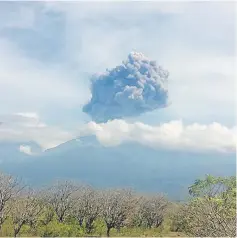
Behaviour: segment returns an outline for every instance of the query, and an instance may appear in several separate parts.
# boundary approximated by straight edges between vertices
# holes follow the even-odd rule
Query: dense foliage
[[[206,236],[221,237],[225,236],[236,237],[236,177],[230,177],[226,178],[209,176],[203,179],[196,180],[194,184],[189,188],[190,197],[186,203],[171,203],[166,197],[161,194],[151,195],[140,195],[129,189],[119,189],[99,191],[89,186],[81,185],[68,181],[56,183],[39,191],[34,191],[27,186],[23,186],[21,181],[6,174],[0,173],[0,236],[39,236],[43,237],[70,236],[183,236]]]

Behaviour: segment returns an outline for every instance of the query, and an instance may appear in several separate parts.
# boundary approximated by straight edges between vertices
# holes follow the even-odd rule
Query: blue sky
[[[169,83],[169,93],[172,104],[167,108],[147,113],[135,118],[129,118],[122,122],[131,125],[137,122],[147,126],[158,126],[162,123],[169,123],[173,121],[182,121],[183,127],[201,125],[206,128],[216,122],[222,131],[214,129],[214,137],[226,135],[230,145],[234,146],[235,114],[235,70],[234,66],[235,50],[235,9],[234,2],[134,2],[96,2],[92,3],[82,2],[69,3],[65,2],[0,2],[0,98],[1,102],[0,113],[0,121],[4,122],[0,129],[0,140],[21,141],[33,140],[45,147],[51,147],[79,135],[80,128],[87,124],[91,120],[89,116],[82,112],[82,106],[90,99],[89,80],[91,75],[97,72],[101,72],[120,64],[133,49],[144,54],[148,57],[156,61],[170,72]],[[200,136],[210,135],[207,129],[205,133]]]

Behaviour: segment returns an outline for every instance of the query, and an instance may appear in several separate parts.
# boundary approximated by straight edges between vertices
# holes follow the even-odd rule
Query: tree
[[[93,225],[98,216],[100,212],[99,195],[97,191],[96,191],[91,187],[87,186],[83,186],[78,191],[76,195],[76,202],[74,205],[74,211],[73,213],[76,218],[81,226],[83,226],[82,225],[84,221],[87,233],[91,233],[93,229]]]
[[[104,191],[101,197],[101,215],[107,227],[107,235],[109,238],[110,234],[110,230],[113,228],[120,229],[120,227],[124,226],[125,222],[128,217],[129,213],[133,211],[131,209],[133,205],[132,200],[133,202],[133,195],[131,191],[122,189],[123,190],[112,190]]]
[[[185,228],[185,222],[183,218],[184,216],[184,208],[186,205],[185,203],[179,202],[172,202],[170,208],[168,212],[168,215],[170,219],[171,223],[171,231],[178,232],[183,232]]]
[[[47,205],[44,201],[44,208],[42,212],[42,216],[40,220],[41,223],[45,226],[46,226],[53,220],[55,213],[52,207],[48,204]]]
[[[189,192],[193,197],[189,203],[183,206],[182,211],[182,217],[184,228],[187,234],[195,236],[202,236],[223,237],[227,236],[232,237],[236,237],[236,178],[234,177],[225,178],[219,177],[215,177],[207,175],[205,179],[196,180],[194,184],[190,187]]]
[[[209,197],[209,198],[217,196],[222,194],[231,190],[234,192],[233,188],[235,188],[236,184],[236,178],[235,176],[227,177],[215,177],[211,175],[206,175],[205,179],[197,179],[194,183],[194,184],[189,187],[189,194],[194,197]]]
[[[11,199],[15,198],[23,188],[24,186],[21,185],[20,180],[11,176],[7,175],[4,174],[0,172],[0,231],[2,225],[6,219],[10,211],[11,207],[10,205],[9,207],[9,201],[10,203]]]
[[[10,218],[13,224],[14,232],[14,237],[16,237],[19,233],[23,225],[27,224],[31,226],[32,227],[36,224],[38,216],[42,212],[43,208],[43,205],[39,200],[36,195],[32,190],[29,190],[21,196],[12,199],[11,204],[11,209],[9,215]]]
[[[76,200],[75,197],[75,192],[78,191],[78,186],[77,186],[71,182],[67,181],[63,182],[58,182],[54,185],[50,187],[42,193],[45,201],[51,206],[55,213],[59,222],[62,223],[67,216],[68,216],[72,209],[74,205]]]
[[[154,227],[156,228],[160,226],[162,224],[168,203],[167,199],[164,196],[160,195],[157,195],[153,196],[143,196],[139,201],[134,218],[136,223],[140,226],[144,226],[150,228]]]

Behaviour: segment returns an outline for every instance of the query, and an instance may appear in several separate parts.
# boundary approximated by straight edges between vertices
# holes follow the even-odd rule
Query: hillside
[[[49,183],[57,179],[71,179],[90,184],[100,188],[115,187],[131,187],[139,191],[146,192],[162,192],[167,193],[169,197],[177,200],[186,198],[187,192],[187,188],[197,177],[202,177],[206,174],[212,174],[218,176],[226,176],[235,174],[235,154],[194,153],[168,150],[156,150],[139,144],[129,143],[114,147],[104,147],[98,143],[94,137],[85,137],[80,140],[72,140],[35,156],[26,155],[20,152],[16,148],[19,144],[4,145],[0,151],[0,158],[2,158],[1,168],[5,171],[21,177],[27,182],[35,186]]]

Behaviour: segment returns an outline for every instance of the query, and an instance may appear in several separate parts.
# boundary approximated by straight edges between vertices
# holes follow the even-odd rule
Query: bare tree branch
[[[63,182],[58,182],[54,185],[43,191],[44,200],[45,200],[47,204],[51,206],[55,213],[59,222],[63,222],[64,220],[69,214],[74,205],[76,200],[74,195],[78,188],[74,183],[67,181]]]
[[[128,217],[130,212],[132,212],[132,209],[131,209],[133,205],[132,200],[133,202],[133,194],[130,190],[126,190],[123,189],[119,190],[112,190],[104,191],[102,195],[101,196],[101,209],[102,207],[101,215],[106,224],[107,228],[107,235],[109,238],[110,234],[110,230],[113,228],[120,229],[120,227],[124,226],[125,222]]]
[[[36,195],[36,194],[33,190],[29,190],[25,192],[20,196],[13,199],[12,200],[10,204],[11,208],[9,215],[13,224],[14,230],[14,237],[16,237],[19,233],[23,225],[26,224],[30,225],[33,228],[36,223],[39,215],[42,211],[43,209],[43,205],[39,200]]]
[[[20,191],[22,191],[24,187],[21,183],[19,179],[13,177],[8,175],[6,175],[0,172],[0,231],[2,225],[5,221],[10,211],[11,206],[8,206],[9,202],[18,195]]]

